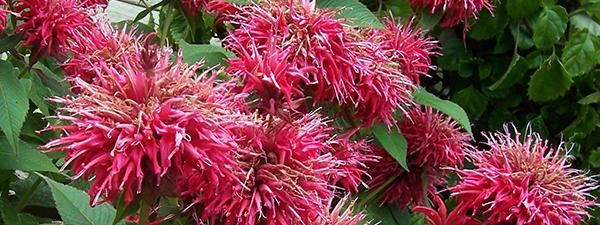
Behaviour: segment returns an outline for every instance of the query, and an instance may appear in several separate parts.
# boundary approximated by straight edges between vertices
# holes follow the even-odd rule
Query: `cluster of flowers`
[[[90,180],[91,203],[112,202],[121,195],[127,204],[148,193],[160,196],[178,196],[188,212],[198,215],[198,221],[213,224],[284,224],[349,225],[369,223],[363,213],[354,213],[355,202],[344,196],[366,188],[383,188],[380,203],[414,207],[414,211],[424,212],[431,224],[474,224],[479,216],[486,218],[489,224],[577,224],[587,216],[586,209],[594,205],[586,196],[595,186],[595,182],[568,166],[563,147],[553,150],[535,135],[530,135],[521,143],[519,135],[501,134],[489,135],[490,151],[477,151],[470,143],[471,137],[452,119],[429,107],[422,107],[412,102],[412,92],[431,66],[430,56],[436,54],[436,43],[412,28],[411,24],[400,25],[388,20],[385,29],[356,28],[335,17],[338,12],[318,9],[311,0],[261,0],[245,5],[232,4],[221,1],[183,1],[191,14],[203,6],[218,14],[234,28],[224,41],[225,47],[238,54],[223,70],[198,71],[199,64],[186,65],[180,54],[172,60],[173,50],[155,44],[153,35],[142,36],[128,29],[116,30],[104,19],[95,14],[95,8],[107,2],[64,0],[21,0],[14,5],[15,13],[22,22],[14,29],[25,37],[25,44],[32,45],[34,52],[66,59],[62,67],[75,95],[52,98],[62,105],[56,116],[61,122],[46,129],[63,131],[64,135],[46,144],[45,149],[67,152],[64,168],[70,167],[75,177]],[[358,134],[376,122],[382,123],[390,129],[398,129],[407,138],[409,171],[405,171],[384,149]],[[483,8],[492,8],[487,1],[416,1],[412,3],[435,11],[440,7],[449,12],[448,25],[475,15]],[[437,190],[451,172],[459,173],[461,181],[450,189],[458,204],[449,216]],[[356,125],[334,128],[332,120],[360,121]],[[328,118],[320,113],[320,107],[333,108],[335,112]],[[421,206],[430,196],[439,210]],[[8,10],[0,9],[0,24],[5,25]],[[476,169],[462,169],[464,159],[471,160]],[[231,73],[231,80],[216,79],[220,73]]]

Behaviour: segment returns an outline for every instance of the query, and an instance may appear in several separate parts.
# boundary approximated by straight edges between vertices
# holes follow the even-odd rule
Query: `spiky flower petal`
[[[425,214],[425,219],[428,221],[430,225],[475,225],[482,224],[481,222],[473,218],[463,215],[457,213],[457,210],[448,213],[446,206],[443,200],[437,195],[432,195],[432,204],[438,208],[436,211],[433,207],[421,206],[416,206],[411,209],[415,212],[419,212]]]
[[[407,153],[412,163],[422,166],[437,167],[452,167],[461,166],[465,157],[465,153],[473,148],[469,143],[471,139],[470,135],[462,130],[458,123],[440,112],[429,107],[416,107],[407,112],[407,117],[401,121],[399,126],[408,143]]]
[[[324,210],[328,213],[324,217],[317,219],[319,220],[313,224],[317,225],[368,225],[372,223],[366,220],[367,215],[360,211],[357,213],[353,212],[355,206],[356,200],[350,200],[348,196],[340,199],[334,207],[333,204],[333,198]]]
[[[25,44],[33,46],[35,54],[43,54],[58,55],[62,53],[67,46],[67,42],[75,34],[77,30],[88,28],[93,25],[88,11],[90,9],[81,6],[78,0],[24,0],[18,2],[15,7],[15,12],[19,14],[19,19],[24,22],[16,27],[14,31],[25,35]]]
[[[7,8],[7,2],[4,0],[0,0],[0,32],[4,31],[5,27],[6,29],[7,21],[7,16],[10,11]]]
[[[591,191],[597,188],[596,182],[583,174],[580,170],[570,168],[569,159],[562,143],[556,148],[552,147],[536,133],[527,133],[523,135],[507,126],[504,133],[486,133],[487,143],[491,149],[485,151],[473,152],[470,156],[476,169],[458,170],[462,180],[455,186],[449,188],[457,201],[456,209],[464,213],[470,212],[474,215],[480,215],[492,224],[501,224],[508,223],[520,225],[577,225],[590,215],[585,210],[597,204],[589,198]]]

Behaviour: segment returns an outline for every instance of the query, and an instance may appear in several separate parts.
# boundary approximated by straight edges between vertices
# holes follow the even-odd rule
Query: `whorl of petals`
[[[25,39],[24,44],[33,46],[35,54],[47,54],[55,56],[63,53],[69,39],[73,38],[74,34],[81,29],[89,29],[93,24],[88,11],[90,9],[84,7],[76,0],[22,0],[15,4],[15,11],[19,16],[19,20],[24,21],[14,29],[15,31],[24,35]]]
[[[470,153],[475,169],[458,170],[461,180],[457,185],[449,188],[457,202],[456,210],[474,215],[481,215],[487,221],[492,224],[510,223],[520,225],[577,225],[590,216],[586,209],[597,205],[591,198],[590,192],[597,188],[597,183],[577,169],[571,168],[568,162],[569,158],[562,144],[556,148],[552,147],[536,133],[527,133],[523,136],[513,127],[514,131],[507,125],[504,133],[489,133],[485,135],[488,140],[489,150]]]
[[[412,208],[413,212],[417,212],[425,214],[425,218],[429,223],[431,225],[478,225],[483,223],[473,218],[469,217],[465,215],[458,214],[456,210],[449,213],[443,200],[437,195],[432,195],[432,207],[422,206],[416,206]],[[437,206],[437,210],[434,209],[433,206]]]
[[[399,126],[407,141],[408,146],[407,153],[412,163],[422,166],[437,167],[461,167],[465,158],[465,153],[474,149],[470,144],[471,137],[467,132],[463,131],[460,125],[454,120],[438,111],[428,107],[416,107],[407,112],[407,117],[400,122]]]
[[[147,44],[143,49],[138,49],[139,58],[121,58],[122,62],[117,66],[112,67],[102,60],[97,71],[97,82],[93,85],[77,77],[73,81],[81,92],[75,97],[58,97],[53,100],[64,105],[56,117],[66,125],[54,125],[47,128],[53,130],[63,130],[65,135],[49,142],[43,147],[55,151],[63,151],[67,153],[65,167],[69,165],[77,178],[84,177],[93,181],[88,193],[92,196],[91,204],[114,200],[117,195],[123,194],[126,203],[131,202],[135,196],[147,188],[160,185],[162,179],[175,179],[166,175],[173,171],[182,170],[183,166],[194,167],[203,174],[205,187],[218,187],[220,182],[227,183],[233,178],[232,166],[235,162],[231,152],[237,148],[234,140],[226,128],[234,124],[223,115],[233,114],[230,104],[236,97],[223,95],[218,86],[214,88],[214,74],[207,72],[196,78],[196,65],[190,66],[183,64],[180,55],[174,63],[168,62],[172,51]]]

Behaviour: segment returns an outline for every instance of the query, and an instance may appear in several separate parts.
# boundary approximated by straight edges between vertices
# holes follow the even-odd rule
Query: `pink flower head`
[[[461,22],[467,23],[469,18],[477,18],[479,14],[484,8],[491,11],[493,10],[493,7],[489,0],[411,0],[411,4],[414,6],[427,9],[433,14],[437,11],[441,11],[445,13],[443,18],[439,25],[442,27],[451,27],[456,25]],[[467,26],[469,24],[464,24]]]
[[[435,194],[436,190],[435,185],[439,185],[445,182],[441,176],[437,172],[434,168],[423,168],[414,166],[410,167],[410,171],[405,171],[394,158],[387,153],[387,151],[381,148],[375,148],[373,153],[381,158],[378,162],[369,165],[369,174],[373,177],[369,185],[371,189],[375,189],[384,185],[388,185],[380,198],[381,204],[397,204],[402,207],[412,203],[416,205],[424,203],[425,199],[428,194]]]
[[[229,115],[234,110],[227,106],[234,97],[223,96],[218,86],[214,87],[214,75],[203,74],[196,78],[196,65],[191,67],[182,63],[181,55],[174,63],[169,63],[170,50],[148,45],[139,50],[140,59],[122,57],[123,62],[117,67],[110,67],[104,62],[97,68],[99,80],[95,85],[74,77],[74,83],[81,90],[77,96],[56,98],[54,101],[64,104],[56,118],[69,124],[49,126],[50,130],[64,130],[65,135],[49,142],[43,147],[56,151],[63,151],[67,153],[65,167],[70,166],[76,178],[83,177],[93,181],[89,190],[92,205],[104,201],[111,201],[119,194],[123,193],[126,204],[131,202],[135,196],[147,188],[158,188],[162,179],[174,179],[166,175],[182,170],[183,165],[196,167],[204,176],[204,183],[198,184],[210,187],[229,182],[233,177],[232,166],[235,162],[232,157],[232,151],[236,148],[235,141],[226,128],[232,124],[225,115]]]
[[[408,143],[408,148],[407,152],[411,159],[412,163],[422,166],[439,167],[452,167],[461,166],[467,152],[473,148],[469,143],[471,139],[470,135],[462,130],[460,125],[449,117],[430,107],[415,107],[407,113],[407,117],[400,122],[399,126]]]
[[[4,0],[0,0],[0,32],[4,31],[5,27],[6,29],[7,21],[7,16],[10,11],[6,9],[7,7],[7,2]]]
[[[62,53],[64,48],[67,47],[67,42],[74,34],[77,30],[89,28],[93,24],[86,8],[82,7],[77,0],[22,0],[17,3],[14,11],[20,15],[19,19],[24,22],[16,27],[16,32],[24,34],[26,38],[24,44],[33,46],[35,52],[43,54],[58,55]]]
[[[434,210],[433,207],[421,206],[416,206],[411,209],[415,212],[419,212],[425,214],[425,218],[429,223],[431,225],[475,225],[482,224],[481,222],[473,218],[463,215],[457,214],[458,211],[452,211],[449,215],[444,202],[438,195],[433,195],[432,201],[433,205],[437,206],[438,210]]]
[[[565,150],[561,144],[556,149],[551,147],[535,133],[530,133],[523,136],[515,130],[512,135],[507,125],[504,133],[487,134],[487,144],[491,147],[488,151],[474,152],[470,155],[476,168],[460,170],[461,181],[455,186],[448,188],[456,198],[457,204],[456,210],[465,213],[479,214],[491,224],[543,225],[577,225],[590,215],[585,210],[597,204],[589,199],[591,191],[597,188],[596,182],[577,169],[570,168]]]
[[[333,178],[332,184],[340,184],[345,190],[349,192],[351,191],[358,192],[361,185],[367,187],[367,185],[364,181],[364,177],[368,177],[367,169],[368,171],[368,164],[377,162],[379,158],[372,154],[373,146],[368,144],[365,140],[355,141],[349,140],[348,135],[336,139],[332,146],[332,154],[338,162],[336,165],[336,172]]]
[[[97,83],[100,79],[98,71],[102,69],[100,65],[104,65],[109,68],[118,68],[123,66],[124,62],[133,60],[140,61],[140,49],[144,48],[144,42],[149,41],[153,36],[146,37],[146,40],[142,40],[143,37],[134,33],[134,29],[127,29],[126,27],[120,31],[116,31],[107,19],[101,19],[95,23],[95,26],[79,30],[73,34],[73,38],[68,45],[68,50],[73,54],[62,66],[68,80],[72,80],[75,78],[79,78],[84,81],[90,83]]]
[[[419,76],[427,75],[432,66],[431,58],[430,57],[437,54],[437,43],[430,38],[422,36],[422,29],[413,29],[412,21],[404,25],[395,23],[393,19],[388,19],[385,24],[387,29],[373,29],[371,32],[381,37],[381,46],[380,46],[390,61],[400,64],[402,70],[405,75],[410,77],[414,84],[419,84]]]
[[[372,223],[366,220],[367,215],[360,211],[356,214],[354,211],[356,200],[350,200],[348,196],[340,199],[334,207],[333,204],[333,199],[329,201],[329,203],[326,208],[322,209],[327,213],[324,217],[319,218],[317,222],[313,224],[317,225],[369,225]]]
[[[262,117],[256,116],[253,121],[247,121],[245,128],[236,128],[237,142],[241,149],[238,153],[236,159],[239,170],[237,176],[239,180],[228,185],[219,186],[220,191],[210,195],[200,194],[195,201],[203,203],[203,217],[212,221],[220,219],[226,225],[240,224],[253,225],[259,224],[272,225],[310,224],[318,218],[323,216],[323,207],[333,196],[333,188],[328,182],[333,171],[331,167],[335,163],[335,159],[327,152],[330,128],[325,125],[324,120],[313,113],[291,121],[286,119],[270,116]]]

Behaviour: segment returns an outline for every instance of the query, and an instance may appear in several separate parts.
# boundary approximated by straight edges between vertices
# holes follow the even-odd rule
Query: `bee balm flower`
[[[595,206],[595,202],[589,199],[590,192],[596,188],[596,182],[576,169],[570,168],[565,150],[561,144],[557,148],[553,148],[537,134],[531,133],[523,136],[515,131],[512,135],[507,125],[505,133],[495,133],[486,135],[490,149],[486,151],[473,152],[470,156],[476,169],[466,169],[458,171],[461,179],[457,185],[449,188],[458,203],[456,209],[463,213],[471,212],[474,216],[479,214],[491,224],[544,225],[577,225],[590,215],[585,211],[590,207]]]
[[[203,180],[197,185],[206,189],[217,187],[233,178],[232,168],[234,164],[232,153],[237,147],[234,140],[226,128],[232,126],[226,115],[232,114],[228,103],[232,97],[223,96],[218,86],[214,87],[212,77],[205,73],[196,78],[196,66],[188,66],[182,63],[181,55],[174,63],[168,63],[172,51],[148,45],[138,51],[139,58],[121,58],[120,67],[110,67],[105,63],[99,65],[98,72],[99,81],[94,85],[74,77],[74,84],[81,90],[77,96],[56,98],[54,101],[64,104],[57,118],[67,124],[50,126],[48,129],[65,131],[64,135],[48,143],[43,147],[56,151],[66,151],[66,166],[70,166],[76,178],[83,177],[93,181],[89,190],[92,204],[112,200],[122,192],[126,203],[131,202],[135,196],[148,188],[158,187],[163,179],[175,179],[167,175],[192,167],[201,172]]]
[[[4,0],[0,0],[0,32],[5,30],[7,23],[7,16],[10,11],[6,9],[7,5],[6,1]]]

